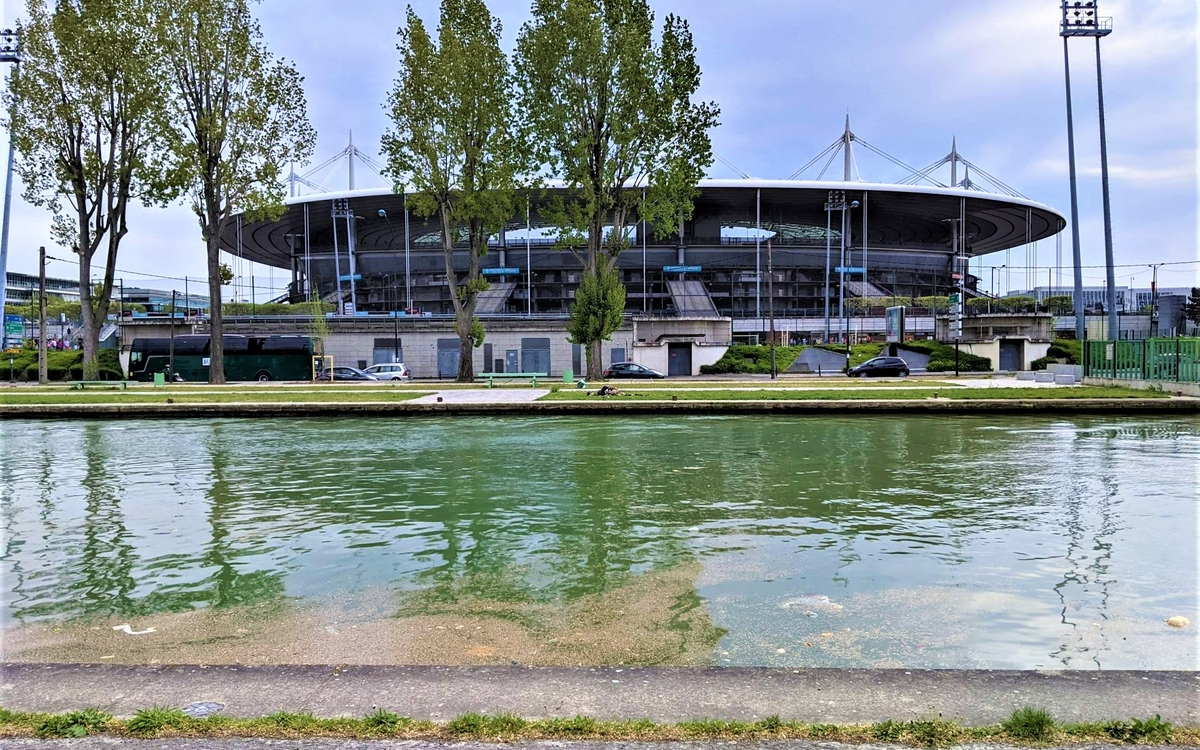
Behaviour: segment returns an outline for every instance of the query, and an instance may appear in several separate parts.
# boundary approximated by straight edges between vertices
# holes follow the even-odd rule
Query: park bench
[[[536,387],[538,378],[545,379],[549,377],[549,373],[481,373],[479,377],[485,379],[488,388],[494,387],[494,380],[508,380],[529,379],[531,387]]]
[[[127,389],[127,381],[121,380],[112,380],[108,381],[98,380],[93,381],[77,381],[71,384],[71,390],[84,390],[87,386],[98,387],[118,388],[122,390]]]

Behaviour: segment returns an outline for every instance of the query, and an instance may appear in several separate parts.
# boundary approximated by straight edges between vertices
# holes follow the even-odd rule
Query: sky
[[[747,175],[785,179],[840,136],[848,112],[855,135],[906,163],[921,168],[948,154],[952,137],[965,157],[1029,197],[1070,216],[1060,9],[1056,0],[650,0],[659,22],[670,12],[689,20],[703,77],[698,97],[721,105],[721,125],[712,132],[714,150]],[[1113,241],[1118,285],[1149,286],[1152,263],[1160,263],[1160,287],[1200,286],[1197,153],[1198,107],[1197,39],[1200,22],[1194,0],[1101,0],[1101,15],[1114,17],[1114,32],[1101,43],[1110,176]],[[304,77],[309,116],[319,135],[313,165],[338,153],[352,136],[357,147],[375,157],[388,122],[382,105],[397,70],[396,33],[406,4],[390,0],[265,0],[255,7],[269,48],[295,64]],[[204,278],[204,251],[194,214],[183,204],[164,209],[136,208],[116,266],[128,285],[182,286],[154,276]],[[1104,284],[1104,256],[1095,53],[1092,39],[1073,39],[1070,44],[1080,199],[1080,227],[1085,285]],[[22,201],[19,180],[12,207],[9,270],[36,273],[38,245],[55,258],[71,258],[69,251],[52,245],[49,214]],[[983,257],[984,285],[990,284],[990,266],[1009,265],[999,276],[1000,291],[1046,284],[1046,268],[1056,265],[1056,241],[1041,241],[1032,259],[1023,247]],[[511,51],[520,27],[529,18],[530,0],[490,0],[489,6],[503,24],[503,45]],[[907,176],[903,170],[861,148],[855,150],[860,177],[871,182],[894,182]],[[260,301],[284,285],[286,271],[245,263],[236,270],[254,278]],[[413,0],[412,6],[430,27],[436,26],[438,0]],[[4,0],[0,23],[10,26],[23,12],[23,1]],[[346,187],[345,169],[313,177],[338,190]],[[356,170],[357,187],[388,184],[361,165]],[[74,262],[54,261],[49,275],[75,278]],[[1065,282],[1070,278],[1070,227],[1061,239]],[[716,161],[708,176],[730,178],[738,173]],[[1026,278],[1025,265],[1042,268]]]

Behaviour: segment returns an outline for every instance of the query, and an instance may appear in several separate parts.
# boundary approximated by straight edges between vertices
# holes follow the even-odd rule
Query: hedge
[[[736,374],[747,373],[770,374],[770,347],[766,345],[732,345],[717,362],[711,365],[701,365],[700,374]],[[777,346],[776,350],[776,368],[778,372],[786,371],[805,347],[801,346]]]

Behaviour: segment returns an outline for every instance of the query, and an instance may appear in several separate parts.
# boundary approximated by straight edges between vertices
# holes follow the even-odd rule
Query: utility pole
[[[770,360],[771,380],[777,379],[776,352],[776,338],[774,308],[773,281],[773,260],[772,243],[770,238],[768,238],[767,247],[768,269],[768,306],[770,322],[769,334],[770,336]]]
[[[174,362],[175,340],[176,299],[177,292],[173,288],[172,293],[172,299],[170,333],[168,375],[167,382],[173,382],[175,377]]]
[[[13,165],[15,153],[14,144],[10,125],[3,208],[2,227],[0,227],[0,312],[6,304],[6,280],[11,203],[13,188]],[[0,62],[10,62],[19,67],[21,59],[19,39],[16,32],[10,29],[0,30]]]
[[[39,345],[38,383],[43,384],[48,384],[47,359],[46,322],[46,252],[43,245],[39,250]]]

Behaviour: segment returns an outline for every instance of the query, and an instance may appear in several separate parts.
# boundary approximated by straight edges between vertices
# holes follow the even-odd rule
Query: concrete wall
[[[1000,372],[1000,339],[995,341],[964,343],[960,344],[961,350],[977,356],[987,357],[991,360],[994,372]],[[1026,340],[1023,347],[1023,356],[1021,366],[1021,370],[1030,370],[1032,361],[1047,356],[1051,342],[1033,342]],[[947,343],[953,345],[952,341]]]
[[[669,361],[668,348],[665,342],[660,344],[649,344],[635,343],[630,360],[667,374]],[[709,344],[691,343],[691,376],[701,375],[700,366],[715,364],[725,353],[729,347],[723,344]]]
[[[1162,381],[1130,380],[1106,378],[1087,377],[1082,380],[1085,385],[1104,386],[1118,386],[1141,390],[1160,390],[1164,392],[1194,397],[1200,397],[1200,383],[1177,383],[1173,381]]]

